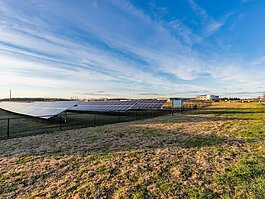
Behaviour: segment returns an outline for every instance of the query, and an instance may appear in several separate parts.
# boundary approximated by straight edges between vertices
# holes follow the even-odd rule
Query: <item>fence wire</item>
[[[29,117],[17,115],[1,110],[0,111],[0,140],[12,138],[16,138],[20,137],[29,136],[52,132],[62,130],[66,130],[82,128],[91,127],[109,124],[139,120],[155,117],[166,114],[173,114],[172,109],[168,108],[163,110],[137,110],[131,111],[124,113],[104,113],[100,114],[98,113],[68,112],[65,114],[47,120]],[[182,111],[206,107],[212,105],[209,103],[184,103],[182,110],[174,110],[174,112],[178,111]]]

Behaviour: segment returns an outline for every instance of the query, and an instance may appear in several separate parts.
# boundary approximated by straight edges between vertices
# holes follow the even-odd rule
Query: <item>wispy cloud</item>
[[[250,65],[259,65],[264,63],[265,61],[265,56],[261,57],[251,62]]]
[[[207,37],[216,32],[223,26],[225,25],[225,23],[229,17],[233,15],[233,13],[228,13],[223,16],[220,20],[217,20],[210,16],[206,10],[204,9],[198,4],[193,0],[189,0],[190,5],[191,7],[197,15],[201,17],[204,28],[203,26],[203,37]]]
[[[92,97],[115,97],[115,94],[109,93],[107,93],[103,91],[98,91],[96,92],[78,92],[74,94],[85,96]]]

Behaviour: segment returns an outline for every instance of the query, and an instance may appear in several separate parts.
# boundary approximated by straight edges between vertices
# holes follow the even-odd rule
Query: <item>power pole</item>
[[[11,101],[11,88],[10,91],[10,96],[9,101]]]

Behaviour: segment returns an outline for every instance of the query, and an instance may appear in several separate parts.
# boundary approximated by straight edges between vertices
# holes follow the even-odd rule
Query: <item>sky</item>
[[[0,0],[0,98],[8,97],[11,88],[13,97],[46,97],[87,98],[117,98],[121,97],[132,98],[185,97],[191,97],[202,94],[214,94],[223,97],[256,97],[265,92],[265,1],[259,0],[115,0]]]

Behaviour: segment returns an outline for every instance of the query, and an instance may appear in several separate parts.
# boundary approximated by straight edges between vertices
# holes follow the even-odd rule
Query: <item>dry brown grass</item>
[[[101,198],[155,198],[198,197],[202,196],[212,198],[226,195],[226,188],[216,181],[218,175],[224,174],[229,166],[237,164],[246,154],[251,155],[261,152],[265,148],[255,145],[259,142],[248,138],[243,134],[234,132],[245,132],[254,120],[249,116],[240,114],[218,114],[233,108],[243,110],[256,107],[257,105],[237,103],[217,103],[213,107],[203,110],[170,116],[171,115],[140,121],[109,125],[93,128],[82,129],[8,140],[0,142],[0,198]],[[263,113],[260,120],[265,119]]]

